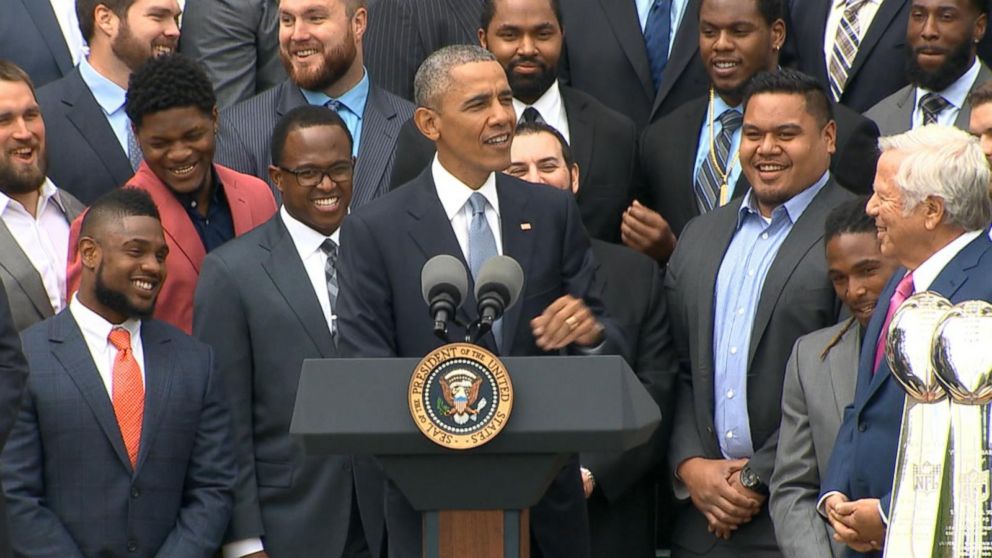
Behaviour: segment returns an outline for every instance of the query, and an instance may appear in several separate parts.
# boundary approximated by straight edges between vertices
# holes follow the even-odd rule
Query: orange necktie
[[[139,448],[143,416],[144,392],[141,371],[131,349],[129,330],[116,328],[109,333],[109,341],[118,351],[113,366],[112,391],[112,404],[129,458],[133,469],[136,465]]]

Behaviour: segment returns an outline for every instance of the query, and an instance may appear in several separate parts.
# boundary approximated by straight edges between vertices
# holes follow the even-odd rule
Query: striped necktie
[[[938,122],[938,116],[951,104],[943,97],[936,93],[931,92],[926,94],[921,98],[919,103],[923,116],[923,125],[934,124]]]
[[[330,326],[332,338],[337,346],[337,331],[335,315],[336,300],[338,295],[339,290],[336,269],[336,265],[338,254],[338,245],[331,239],[327,237],[320,246],[321,250],[326,256],[324,271],[332,317]]]
[[[136,172],[143,159],[143,154],[132,127],[129,121],[126,127],[128,158],[133,170]]]
[[[858,12],[869,0],[846,0],[835,37],[830,59],[828,63],[828,70],[831,93],[834,101],[840,101],[851,68],[857,54],[860,43],[860,24],[858,18]]]
[[[730,170],[728,162],[730,158],[730,151],[734,134],[741,126],[743,118],[742,114],[736,109],[728,109],[721,114],[718,119],[722,127],[714,146],[716,153],[716,163],[719,169],[714,166],[712,154],[708,153],[696,177],[695,188],[698,206],[701,214],[710,211],[720,205],[721,193],[721,188],[729,176]]]

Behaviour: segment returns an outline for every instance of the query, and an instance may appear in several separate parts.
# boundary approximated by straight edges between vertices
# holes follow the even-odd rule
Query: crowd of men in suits
[[[421,556],[421,517],[370,456],[309,456],[289,431],[302,362],[314,358],[421,357],[440,345],[420,291],[420,270],[430,257],[446,253],[462,260],[473,279],[488,256],[507,255],[519,261],[525,276],[521,299],[478,343],[501,356],[621,354],[661,410],[662,424],[646,444],[622,453],[581,453],[568,458],[530,514],[532,555],[549,558],[650,558],[662,546],[678,557],[878,556],[884,545],[904,395],[881,351],[894,310],[913,292],[936,291],[952,300],[991,299],[992,55],[988,0],[184,0],[0,0],[0,557],[180,556],[385,558]]]

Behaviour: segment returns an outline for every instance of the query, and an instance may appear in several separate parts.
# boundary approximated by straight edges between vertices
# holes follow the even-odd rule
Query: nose
[[[517,49],[518,54],[525,56],[532,56],[537,53],[536,42],[530,34],[525,33],[521,39]]]
[[[174,38],[179,38],[180,32],[177,16],[176,18],[172,18],[166,23],[166,27],[164,33],[167,37]]]
[[[718,34],[715,42],[712,49],[719,51],[725,51],[733,49],[733,43],[730,36],[729,32],[726,30],[721,30]]]
[[[921,36],[928,40],[934,40],[939,38],[939,31],[936,18],[933,14],[926,16],[921,31]]]
[[[521,178],[525,181],[537,184],[545,183],[541,178],[541,176],[535,164],[528,164],[527,171]]]
[[[877,195],[873,193],[869,199],[866,205],[866,214],[871,217],[877,217],[878,213],[878,205],[879,203]]]
[[[777,150],[777,146],[773,134],[769,133],[763,135],[757,146],[757,153],[763,155],[772,153]]]
[[[980,145],[982,150],[986,157],[992,160],[992,133],[983,133],[980,138]]]
[[[12,134],[15,139],[19,139],[26,140],[31,138],[32,134],[27,122],[23,116],[21,117],[16,117],[13,126]]]
[[[183,143],[178,143],[169,150],[167,156],[170,161],[177,162],[185,162],[192,152],[192,149],[187,145]]]

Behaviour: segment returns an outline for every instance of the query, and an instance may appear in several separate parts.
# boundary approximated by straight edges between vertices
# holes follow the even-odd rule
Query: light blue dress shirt
[[[971,89],[977,79],[980,68],[980,61],[976,58],[972,66],[952,84],[942,91],[936,92],[951,104],[937,116],[937,123],[941,125],[954,126],[961,109],[964,105]],[[923,125],[923,111],[919,101],[930,91],[917,87],[915,91],[914,102],[914,110],[912,114],[912,130]]]
[[[828,171],[816,183],[774,210],[770,220],[766,220],[760,213],[750,191],[744,196],[738,216],[737,230],[723,258],[716,281],[713,346],[714,376],[714,424],[723,456],[728,459],[749,458],[754,454],[747,405],[747,370],[751,333],[763,284],[779,249],[797,221],[813,199],[827,183],[830,175]]]
[[[688,0],[672,0],[671,21],[671,31],[669,42],[669,53],[671,53],[680,23],[686,11]],[[646,26],[649,13],[656,0],[634,0],[642,33]]]
[[[339,102],[343,109],[338,112],[353,137],[353,156],[357,157],[359,150],[364,112],[370,88],[370,82],[368,73],[363,67],[363,76],[359,83],[338,98],[333,98],[322,92],[303,89],[301,91],[309,104],[322,106],[333,100]]]
[[[92,93],[97,103],[101,108],[122,148],[124,153],[128,154],[127,127],[131,124],[125,110],[126,90],[122,88],[97,72],[84,57],[80,62],[78,67],[82,79]]]
[[[713,123],[709,119],[708,111],[701,128],[699,136],[693,174],[693,181],[697,177],[704,161],[709,156],[710,148],[710,124],[716,124],[713,133],[714,146],[724,126],[719,121],[720,115],[730,109],[735,109],[743,114],[743,107],[739,105],[731,107],[718,95],[714,95]],[[737,154],[740,146],[742,131],[742,125],[734,132],[731,144],[730,155],[730,160],[733,161],[727,179],[728,192],[727,199],[732,199],[735,187],[741,173],[741,168]]]

